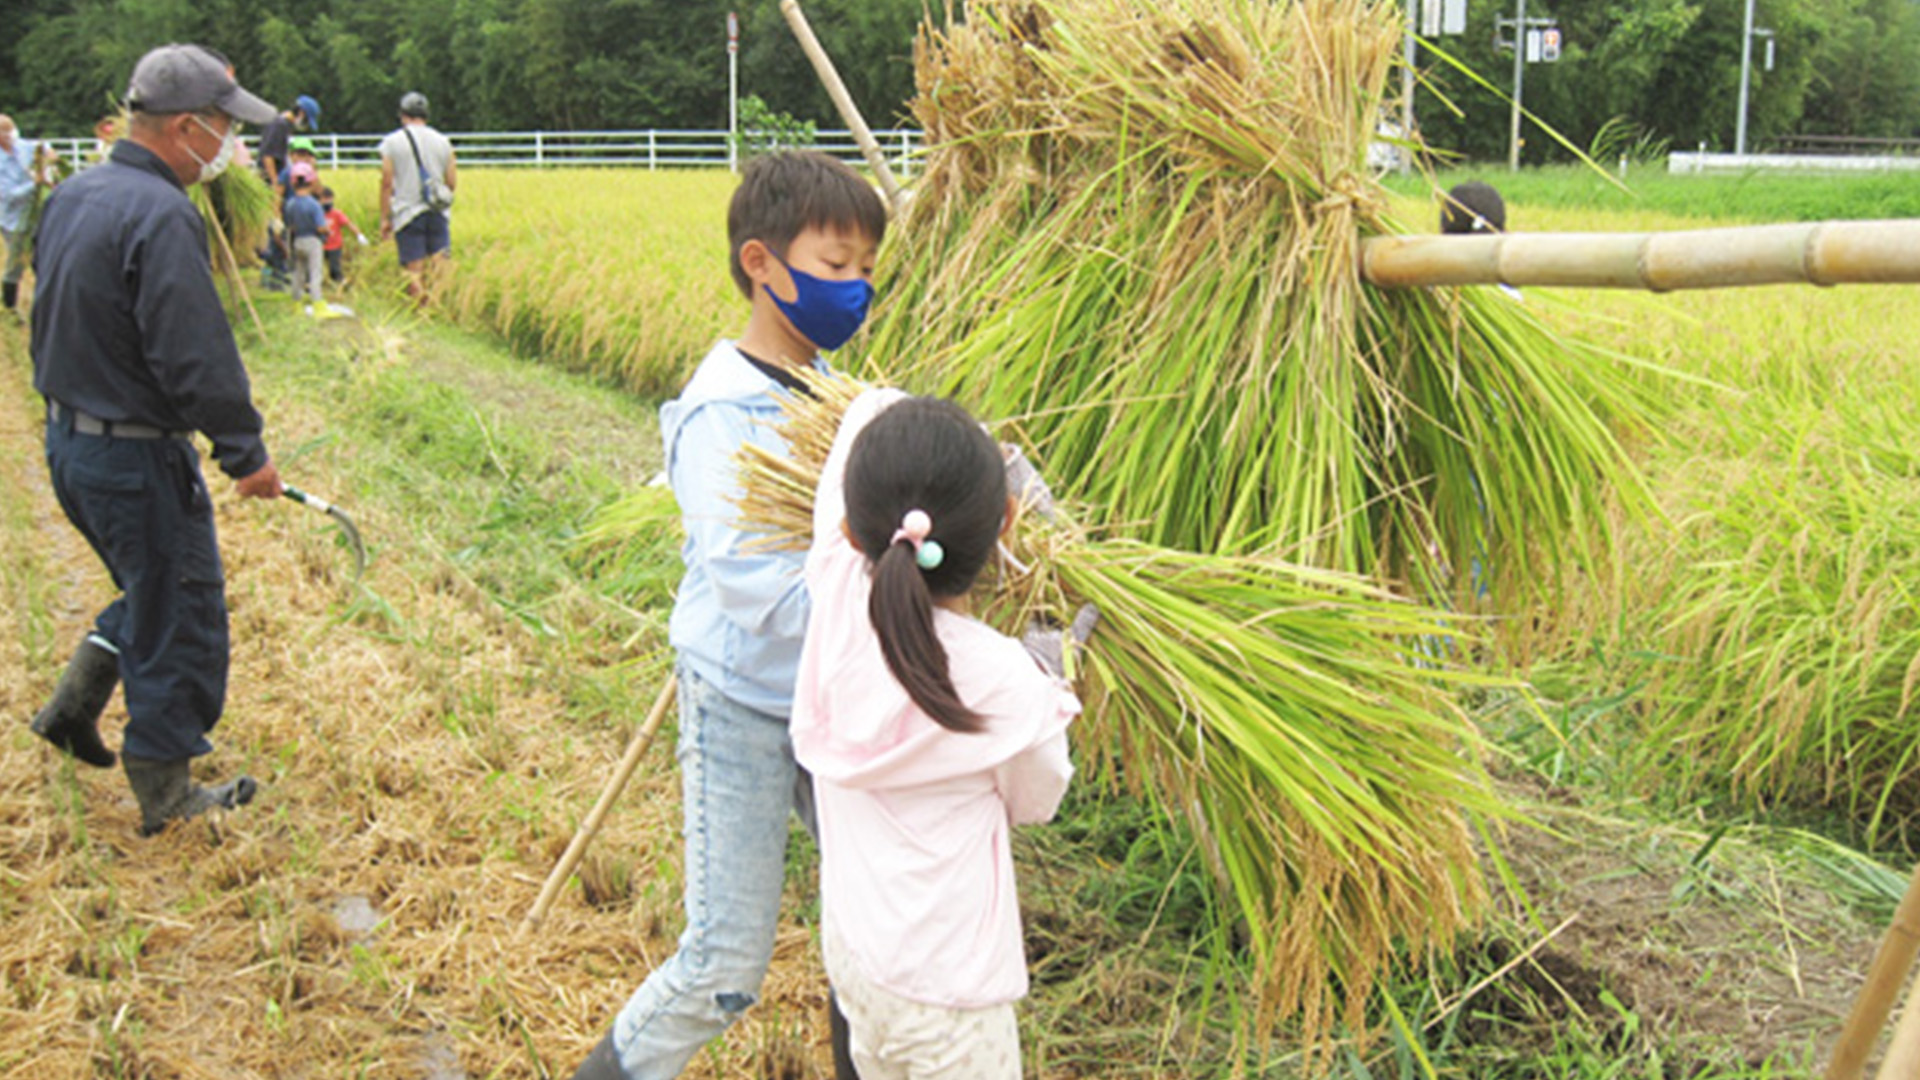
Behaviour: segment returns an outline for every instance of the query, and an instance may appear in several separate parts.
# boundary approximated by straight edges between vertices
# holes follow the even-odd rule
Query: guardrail
[[[515,132],[448,132],[455,146],[459,167],[510,167],[725,168],[735,164],[727,131],[642,129],[629,131]],[[311,134],[320,166],[330,169],[379,166],[378,146],[385,134],[322,133]],[[911,176],[923,146],[923,133],[908,128],[874,132],[894,171]],[[864,160],[849,130],[818,130],[810,147],[857,166]],[[97,151],[97,142],[89,138],[53,138],[43,140],[77,168],[87,163]],[[250,137],[245,140],[252,150],[258,139]]]

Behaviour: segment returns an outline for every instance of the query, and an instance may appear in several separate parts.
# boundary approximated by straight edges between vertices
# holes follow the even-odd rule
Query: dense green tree
[[[726,14],[736,9],[742,23],[739,93],[757,95],[772,109],[828,129],[844,126],[773,0],[321,0],[293,6],[277,0],[9,0],[8,40],[0,45],[0,103],[30,134],[83,135],[119,96],[138,55],[163,41],[199,40],[226,52],[249,85],[282,106],[303,92],[321,99],[329,131],[376,132],[392,128],[399,93],[420,89],[433,101],[435,123],[450,130],[720,128],[727,119]],[[1529,15],[1557,17],[1565,38],[1562,60],[1528,67],[1526,105],[1545,122],[1582,147],[1612,122],[1682,146],[1730,147],[1735,129],[1743,0],[1529,0]],[[1751,141],[1796,131],[1884,136],[1920,135],[1920,0],[1756,0],[1759,21],[1775,30],[1777,66],[1754,74],[1749,115]],[[1472,0],[1467,35],[1439,42],[1471,75],[1424,54],[1417,114],[1429,143],[1475,158],[1501,160],[1506,153],[1512,54],[1494,49],[1495,19],[1513,14],[1512,0]],[[869,123],[881,129],[903,123],[913,90],[912,43],[927,0],[806,0],[808,16]],[[1531,125],[1525,153],[1529,162],[1568,156]]]

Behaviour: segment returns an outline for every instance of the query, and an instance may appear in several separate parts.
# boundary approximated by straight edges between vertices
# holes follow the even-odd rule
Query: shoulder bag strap
[[[420,178],[421,198],[423,202],[429,201],[431,193],[431,180],[410,127],[403,124],[402,130],[410,144]]]

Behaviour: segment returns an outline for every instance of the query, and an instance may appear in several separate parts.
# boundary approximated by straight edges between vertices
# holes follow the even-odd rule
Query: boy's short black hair
[[[1468,234],[1487,231],[1505,232],[1506,215],[1503,197],[1491,185],[1478,181],[1469,181],[1456,185],[1443,198],[1440,227],[1442,234]]]
[[[784,259],[791,240],[808,227],[843,229],[865,233],[877,246],[884,238],[887,221],[886,207],[873,187],[848,165],[817,151],[783,151],[756,158],[748,163],[730,203],[728,214],[729,264],[734,283],[745,298],[752,299],[752,283],[741,265],[740,250],[747,241],[757,239]]]

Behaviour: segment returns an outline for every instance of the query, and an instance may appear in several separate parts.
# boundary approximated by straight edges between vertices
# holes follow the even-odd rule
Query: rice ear
[[[1037,616],[1064,621],[1084,603],[1096,604],[1102,616],[1081,664],[1079,687],[1087,708],[1073,739],[1084,765],[1126,787],[1200,836],[1222,892],[1233,897],[1249,931],[1262,1029],[1275,1018],[1291,1019],[1311,1046],[1339,1025],[1364,1034],[1370,991],[1387,972],[1448,945],[1485,902],[1464,815],[1504,813],[1479,766],[1483,743],[1452,697],[1463,685],[1498,686],[1500,681],[1442,667],[1431,658],[1442,641],[1463,641],[1468,625],[1403,600],[1361,577],[1289,563],[1270,554],[1227,556],[1187,552],[1081,530],[1064,512],[1052,520],[1024,514],[1010,535],[1011,552],[975,590],[975,611],[1004,632],[1016,632]],[[813,491],[845,406],[864,388],[857,380],[807,377],[814,395],[792,395],[785,404],[786,458],[752,445],[742,451],[744,523],[781,547],[808,543]]]

